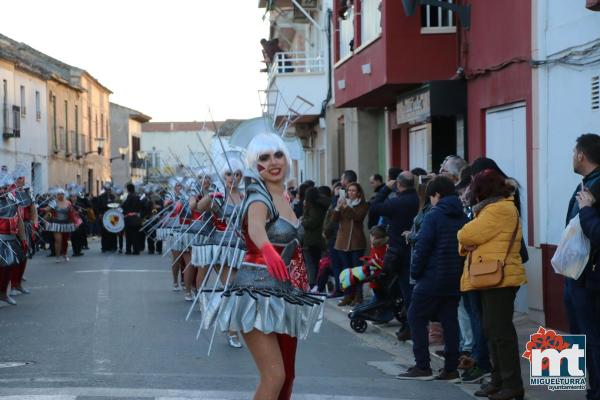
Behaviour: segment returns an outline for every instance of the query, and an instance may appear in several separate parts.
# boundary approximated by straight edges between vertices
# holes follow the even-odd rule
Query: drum
[[[102,220],[104,228],[108,231],[112,233],[118,233],[122,231],[125,226],[124,215],[120,209],[109,209],[103,216]]]

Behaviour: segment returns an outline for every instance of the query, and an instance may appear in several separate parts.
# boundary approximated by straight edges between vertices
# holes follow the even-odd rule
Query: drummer
[[[115,203],[116,197],[112,190],[112,186],[110,182],[105,182],[103,186],[104,191],[97,199],[97,214],[100,222],[103,220],[103,215],[110,209],[109,204]],[[115,252],[117,249],[117,235],[107,230],[101,222],[101,247],[102,253],[109,252]]]
[[[139,255],[141,250],[143,249],[143,239],[140,230],[142,223],[141,215],[144,207],[140,198],[136,193],[135,186],[130,182],[126,187],[128,192],[126,200],[122,203],[122,208],[124,216],[125,226],[126,254]]]

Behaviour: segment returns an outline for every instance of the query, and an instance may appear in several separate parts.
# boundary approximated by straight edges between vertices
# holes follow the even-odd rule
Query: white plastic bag
[[[588,261],[591,249],[590,241],[585,235],[582,230],[580,223],[579,214],[572,218],[561,236],[556,252],[552,258],[551,263],[556,273],[574,279],[578,279],[583,272]]]

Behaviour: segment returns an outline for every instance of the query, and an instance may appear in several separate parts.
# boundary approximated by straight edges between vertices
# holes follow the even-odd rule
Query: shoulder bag
[[[469,252],[468,259],[468,270],[470,283],[473,288],[478,289],[483,289],[496,287],[502,282],[504,275],[504,268],[506,261],[515,241],[519,225],[519,218],[517,218],[517,222],[510,241],[509,247],[503,260],[483,261],[481,257],[475,262],[472,261],[472,252]]]

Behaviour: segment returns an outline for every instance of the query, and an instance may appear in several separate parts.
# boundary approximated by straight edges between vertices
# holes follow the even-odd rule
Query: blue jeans
[[[471,355],[476,361],[478,367],[483,370],[490,372],[491,368],[488,344],[483,332],[482,323],[482,310],[480,294],[478,291],[470,291],[463,294],[464,304],[470,319],[474,342]]]
[[[444,367],[446,371],[453,372],[457,370],[459,354],[459,330],[457,313],[460,296],[433,296],[422,294],[417,292],[412,294],[411,306],[408,311],[408,319],[411,329],[411,335],[413,342],[413,351],[417,367],[423,369],[430,369],[430,363],[428,323],[432,320],[439,320],[442,326],[445,346],[444,350],[445,356]]]
[[[327,252],[331,262],[331,268],[333,276],[335,280],[336,292],[341,292],[341,285],[339,280],[339,276],[342,270],[342,265],[339,254],[340,252],[334,248],[334,241],[328,243]]]
[[[587,347],[586,352],[586,364],[588,372],[588,379],[590,387],[587,394],[587,400],[600,400],[600,293],[581,286],[574,280],[568,278],[565,279],[564,300],[570,327],[570,333],[575,334],[585,334]]]

